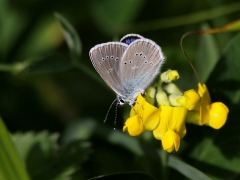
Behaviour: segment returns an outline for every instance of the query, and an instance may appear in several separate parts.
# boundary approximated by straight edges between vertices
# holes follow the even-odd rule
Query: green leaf
[[[57,142],[59,135],[55,133],[56,134],[50,134],[44,131],[45,132],[35,133],[31,132],[23,133],[18,133],[13,135],[13,139],[17,147],[20,154],[25,161],[27,168],[32,179],[37,180],[43,180],[41,179],[47,180],[53,179],[57,180],[60,179],[64,179],[75,172],[78,168],[78,165],[85,161],[89,152],[89,143],[85,141],[73,141],[66,146],[60,147]]]
[[[107,175],[102,176],[89,179],[90,180],[124,180],[122,179],[127,180],[135,180],[133,179],[140,180],[157,180],[149,175],[142,173],[133,172],[131,173],[119,173],[115,174]]]
[[[240,78],[240,60],[239,62],[240,53],[239,49],[240,45],[240,33],[239,33],[230,41],[225,50],[218,61],[217,65],[216,65],[209,78],[207,83],[210,91],[213,91],[212,95],[216,94],[218,97],[218,101],[222,99],[229,102],[236,104],[240,102],[239,90]]]
[[[216,145],[215,144],[213,140],[209,138],[206,138],[195,147],[193,152],[190,155],[196,163],[199,168],[203,169],[214,177],[214,179],[217,177],[223,179],[230,179],[234,177],[239,173],[240,161],[240,157],[229,158],[224,154],[222,153],[220,148]]]
[[[49,179],[50,180],[54,178],[55,179],[64,178],[68,177],[79,169],[79,165],[86,161],[90,152],[90,148],[89,150],[90,144],[85,141],[81,141],[77,140],[79,141],[74,141],[72,142],[66,147],[62,150],[54,161],[51,161],[46,164],[36,171],[32,178],[35,180],[40,180],[44,179],[45,180]]]
[[[48,56],[49,57],[35,59],[25,60],[30,62],[29,63],[29,64],[27,72],[30,73],[51,73],[62,72],[66,71],[72,67],[72,65],[70,61],[66,58],[63,56],[59,54],[55,54]]]
[[[130,22],[137,17],[137,16],[144,4],[145,0],[130,0],[132,1],[126,0],[117,1],[115,0],[100,0],[102,1],[93,0],[91,6],[91,13],[94,19],[100,28],[107,33],[112,34],[110,35],[114,34],[114,33],[116,27]]]
[[[152,148],[140,141],[135,138],[128,135],[118,130],[114,130],[108,127],[104,124],[98,123],[91,119],[84,119],[86,120],[81,119],[81,121],[74,122],[67,128],[63,136],[63,143],[67,143],[77,139],[89,139],[94,133],[98,137],[103,139],[111,144],[117,145],[126,149],[138,156],[145,156],[153,161],[157,161],[160,162],[163,157],[162,151],[158,149]],[[197,169],[186,163],[171,155],[170,155],[167,161],[167,166],[171,167],[178,171],[187,177],[191,179],[204,180],[209,180],[209,178],[203,173]]]
[[[29,180],[29,177],[22,161],[11,139],[7,129],[6,128],[1,118],[0,119],[0,179],[3,180]]]
[[[204,139],[196,146],[191,154],[191,156],[201,170],[203,170],[211,175],[216,178],[227,179],[235,178],[239,171],[240,162],[239,153],[240,148],[239,139],[240,134],[239,129],[240,128],[239,121],[240,97],[240,60],[239,62],[240,53],[239,49],[240,45],[240,33],[238,33],[227,45],[225,49],[208,79],[207,84],[211,96],[212,102],[219,101],[225,103],[229,109],[229,113],[227,121],[225,125],[219,130],[212,133],[212,139]]]
[[[200,35],[200,45],[198,49],[198,55],[195,63],[197,72],[199,75],[201,82],[204,83],[208,80],[207,79],[215,66],[218,60],[219,56],[219,52],[213,35]],[[206,29],[210,29],[208,25],[209,24],[203,24],[201,29],[205,30]]]
[[[198,180],[209,180],[211,179],[199,170],[188,164],[173,156],[169,156],[168,163],[169,166],[178,171],[187,177],[191,179]]]
[[[49,134],[48,132],[44,131],[43,132],[37,133],[31,132],[23,133],[19,133],[13,134],[12,138],[22,158],[25,162],[27,165],[28,170],[30,174],[35,170],[40,168],[45,165],[45,163],[53,158],[56,154],[57,140],[59,136],[58,134]]]
[[[67,44],[70,50],[73,60],[75,61],[79,58],[80,58],[82,51],[82,47],[81,42],[76,30],[74,28],[68,20],[60,14],[58,13],[54,13],[55,18],[56,18],[60,25],[65,38]]]
[[[24,41],[23,45],[19,47],[17,56],[20,57],[27,57],[25,58],[40,56],[44,54],[50,53],[53,51],[62,44],[63,40],[63,36],[58,23],[53,17],[48,17],[50,18],[44,18],[36,22],[36,24],[31,33],[29,33],[27,37]]]

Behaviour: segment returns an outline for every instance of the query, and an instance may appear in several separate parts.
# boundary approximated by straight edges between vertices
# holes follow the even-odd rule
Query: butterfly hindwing
[[[129,93],[128,93],[131,97],[133,93],[134,94],[139,93],[145,90],[153,80],[155,77],[159,72],[160,68],[163,63],[164,59],[164,56],[160,47],[154,42],[148,39],[144,38],[142,39],[138,39],[131,43],[128,47],[124,53],[120,63],[120,68],[119,73],[121,74],[120,79],[123,86]]]

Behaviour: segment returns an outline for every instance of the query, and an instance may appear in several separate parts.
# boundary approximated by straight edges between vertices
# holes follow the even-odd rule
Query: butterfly
[[[158,46],[155,42],[140,35],[136,34],[129,34],[121,38],[120,42],[110,42],[99,44],[90,49],[89,55],[92,63],[94,67],[99,74],[108,86],[116,93],[117,97],[117,105],[123,105],[127,103],[132,107],[135,102],[135,100],[140,93],[144,93],[145,90],[159,73],[165,58],[160,46]]]

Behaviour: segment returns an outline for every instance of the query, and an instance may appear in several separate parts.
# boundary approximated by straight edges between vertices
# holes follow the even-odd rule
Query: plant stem
[[[163,180],[167,180],[169,175],[168,173],[168,169],[167,165],[168,161],[168,153],[166,151],[162,150],[161,151],[161,160],[162,166],[161,179]]]

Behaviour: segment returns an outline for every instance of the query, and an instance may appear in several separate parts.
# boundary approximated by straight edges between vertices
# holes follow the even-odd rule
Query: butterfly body
[[[143,93],[144,91],[150,84],[159,72],[160,68],[164,61],[164,56],[160,47],[156,43],[149,39],[143,38],[141,35],[131,34],[126,36],[121,39],[122,42],[113,42],[105,43],[97,45],[90,50],[90,58],[93,65],[102,78],[106,83],[117,95],[118,104],[121,105],[128,103],[131,107],[133,105],[139,93]]]

